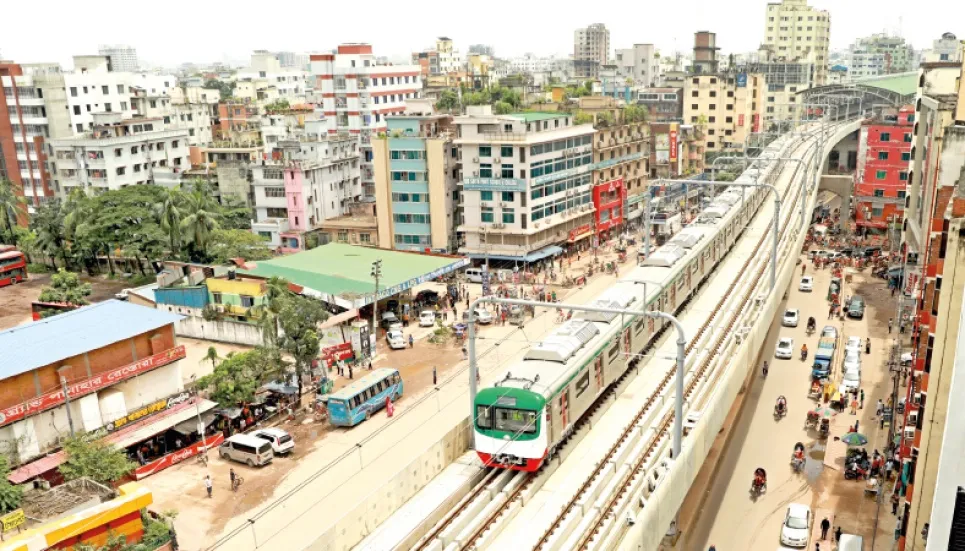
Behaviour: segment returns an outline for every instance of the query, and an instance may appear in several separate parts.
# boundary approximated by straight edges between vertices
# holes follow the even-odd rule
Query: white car
[[[786,327],[797,327],[799,322],[800,315],[798,309],[789,309],[785,311],[782,320],[782,325]]]
[[[864,342],[862,338],[855,336],[849,337],[845,347],[846,352],[856,351],[859,355],[863,351],[864,345],[863,347]]]
[[[477,308],[475,311],[475,318],[478,323],[486,325],[487,324],[491,324],[493,321],[493,317],[491,313],[487,310],[482,308]]]
[[[276,428],[267,428],[254,431],[251,435],[255,437],[268,441],[271,445],[274,454],[286,454],[294,451],[295,443],[293,437],[284,430]]]
[[[837,329],[832,326],[825,326],[822,330],[821,337],[828,337],[836,339],[837,337]]]
[[[840,390],[843,393],[852,389],[858,389],[860,386],[860,372],[855,370],[846,370],[843,375]]]
[[[860,372],[861,366],[861,355],[858,351],[850,350],[846,351],[843,364],[845,370],[856,370]]]
[[[427,310],[420,313],[419,326],[422,327],[431,327],[435,325],[436,319],[435,312]]]
[[[812,292],[814,287],[814,281],[812,276],[805,276],[801,278],[799,286],[799,291],[804,292]]]
[[[780,338],[775,351],[775,357],[779,359],[791,359],[793,355],[794,344],[792,338]]]
[[[795,547],[807,547],[810,534],[811,516],[810,508],[806,505],[793,503],[788,506],[781,532],[781,544],[786,546]]]
[[[386,333],[386,339],[391,349],[402,349],[406,348],[406,342],[404,337],[401,331],[397,330],[393,330]]]

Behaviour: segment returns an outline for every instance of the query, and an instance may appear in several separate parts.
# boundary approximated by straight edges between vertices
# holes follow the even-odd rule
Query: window
[[[102,88],[102,94],[106,95],[109,94],[109,88],[107,85],[103,85]]]
[[[504,202],[512,202],[514,199],[514,192],[501,192],[501,200]]]
[[[367,233],[361,233],[359,234],[360,242],[363,243],[367,244],[371,243],[371,234]]]
[[[105,103],[105,112],[112,112],[112,107],[111,103]]]
[[[910,152],[902,152],[901,156],[901,160],[904,161],[910,161]]]
[[[503,164],[501,167],[501,178],[513,178],[514,174],[513,165],[509,165]]]
[[[503,408],[499,407],[494,407],[495,415],[495,429],[498,430],[516,434],[534,434],[537,430],[537,415],[536,411]]]
[[[711,109],[709,110],[716,110],[716,104],[710,104],[709,108]]]
[[[250,308],[254,306],[254,299],[252,296],[244,295],[240,295],[241,306],[245,308]]]
[[[886,179],[887,175],[887,171],[885,170],[877,170],[876,173],[876,179],[878,180],[882,180]]]
[[[480,164],[480,177],[487,178],[492,178],[492,164]]]
[[[70,95],[73,97],[77,97],[78,95],[77,88],[75,87],[70,87]]]
[[[494,209],[491,207],[482,206],[481,209],[481,221],[485,223],[490,223],[494,222]]]
[[[889,153],[886,151],[879,151],[878,156],[878,160],[888,160]]]
[[[491,409],[490,407],[480,405],[476,407],[476,427],[483,429],[488,429],[492,428]]]
[[[493,192],[491,191],[481,191],[480,194],[480,200],[483,201],[492,201],[493,199]]]
[[[510,224],[515,222],[515,214],[513,208],[502,208],[502,222],[505,224]]]
[[[272,187],[265,187],[265,196],[272,198],[285,198],[285,187],[280,187],[274,186]]]
[[[698,105],[699,104],[692,104],[691,107],[692,110],[697,110],[699,108]]]
[[[873,196],[876,197],[884,197],[885,195],[884,189],[878,188],[873,190]]]
[[[74,107],[73,105],[73,111],[75,115],[79,115],[81,114],[81,110],[79,105],[75,105]]]
[[[116,174],[119,175],[124,175],[126,172],[126,167],[118,167],[116,170]]]
[[[482,157],[491,157],[491,146],[480,146],[479,149],[479,156]]]
[[[219,292],[213,292],[212,295],[212,299],[215,304],[222,304],[222,294]]]
[[[124,87],[122,84],[117,84],[119,85],[116,85],[118,95],[119,94],[123,94],[124,92]]]
[[[908,172],[906,171],[900,171],[899,174],[899,180],[903,181],[907,181],[908,179]]]
[[[115,157],[121,157],[122,155],[122,149],[120,148],[116,148],[114,149]]]
[[[891,141],[890,140],[890,133],[888,132],[882,132],[880,135],[880,141],[885,142]]]
[[[509,145],[502,145],[500,149],[500,153],[501,157],[510,158],[510,160],[513,156],[513,147]]]
[[[693,90],[692,93],[692,97],[699,97],[699,92],[697,90]]]
[[[266,209],[266,213],[269,218],[287,218],[288,214],[286,208],[274,207],[270,207]]]
[[[904,142],[909,143],[913,142],[912,141],[912,134],[910,133],[905,133],[903,137]]]

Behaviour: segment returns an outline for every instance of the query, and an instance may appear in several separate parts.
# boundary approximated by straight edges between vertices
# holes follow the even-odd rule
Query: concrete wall
[[[255,325],[249,323],[229,321],[209,321],[199,316],[188,316],[175,324],[176,335],[222,342],[257,346],[263,344],[263,335],[261,330]]]

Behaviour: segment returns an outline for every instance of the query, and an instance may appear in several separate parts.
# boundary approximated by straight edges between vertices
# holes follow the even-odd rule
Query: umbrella
[[[820,417],[829,418],[836,414],[837,412],[831,408],[823,407],[819,407],[812,411],[812,412]]]
[[[866,436],[859,433],[854,432],[852,433],[848,433],[839,439],[844,442],[850,446],[862,446],[868,443],[868,439]]]

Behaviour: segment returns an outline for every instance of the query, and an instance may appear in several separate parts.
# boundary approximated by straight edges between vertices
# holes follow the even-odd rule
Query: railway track
[[[420,550],[481,549],[495,534],[495,528],[511,512],[519,508],[523,497],[531,490],[537,481],[545,480],[558,466],[558,462],[548,461],[536,474],[493,470],[463,498],[414,548]],[[677,370],[671,368],[622,432],[617,440],[567,503],[538,541],[535,549],[548,549],[548,545],[575,507],[591,490],[608,464],[624,447],[643,419],[652,412],[654,405],[674,379]],[[635,462],[627,477],[620,482],[620,489],[611,496],[591,529],[583,532],[580,538],[579,549],[585,548],[599,532],[604,522],[612,516],[614,509],[625,496],[632,482],[668,435],[673,416],[672,407],[670,412],[661,419],[648,446]],[[686,352],[689,357],[708,329],[716,328],[718,315],[758,256],[770,233],[765,231],[716,307],[687,345]],[[690,396],[718,353],[737,318],[751,296],[755,286],[750,286],[742,301],[736,315],[729,320],[695,375],[685,390],[685,396]],[[588,414],[583,416],[574,430],[559,447],[566,447],[573,439],[582,439],[585,425],[598,416],[601,408],[620,389],[632,371],[628,369],[608,393],[603,394]],[[793,193],[800,194],[800,186],[795,186],[794,182],[801,168],[799,163],[793,171],[786,190],[782,193],[782,203]],[[816,143],[808,144],[798,137],[799,145],[793,146],[795,153],[803,147],[806,151],[816,149]],[[781,227],[781,234],[785,235],[788,223],[794,219],[792,211]],[[759,279],[768,264],[763,261],[756,275]],[[481,522],[469,525],[466,521],[482,518]],[[801,185],[808,185],[802,180]]]

